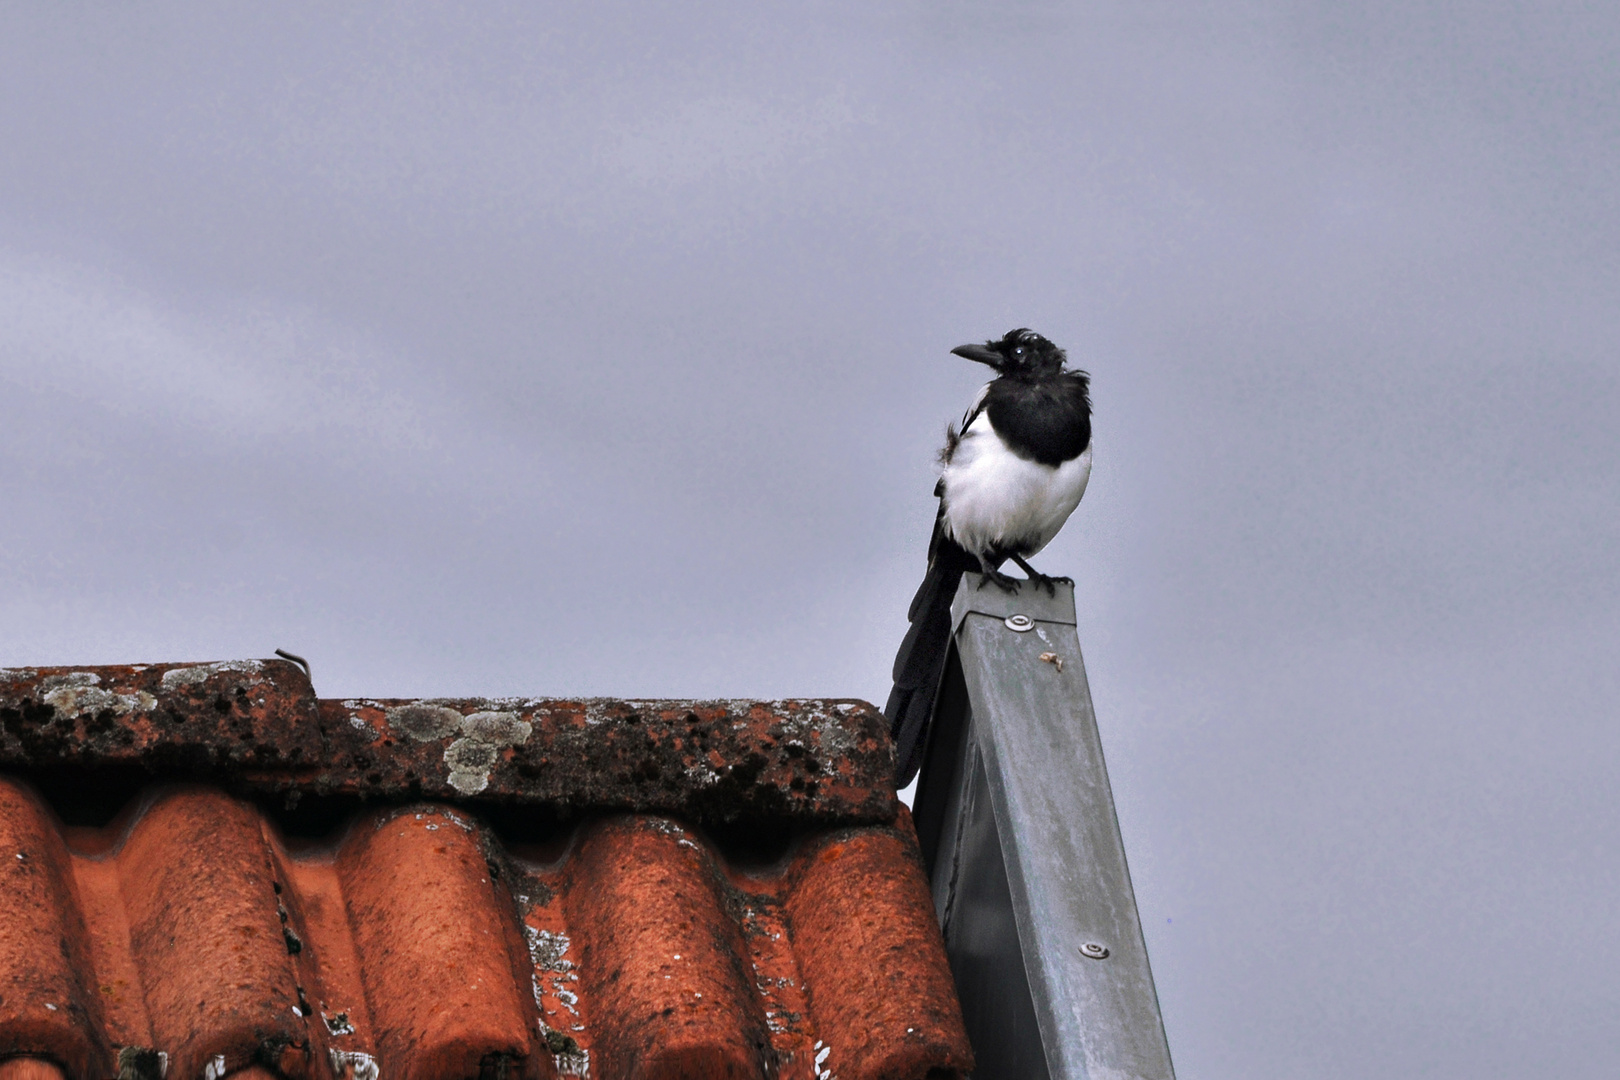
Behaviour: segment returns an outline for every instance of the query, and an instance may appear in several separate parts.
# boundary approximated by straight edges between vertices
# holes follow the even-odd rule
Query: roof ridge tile
[[[104,778],[109,769],[150,779],[202,781],[240,794],[279,794],[294,804],[303,796],[412,800],[426,796],[551,807],[565,813],[579,808],[672,814],[708,824],[763,820],[800,821],[819,825],[891,822],[899,805],[891,788],[892,756],[885,719],[871,704],[849,700],[653,700],[506,698],[318,699],[303,668],[282,659],[206,663],[0,669],[0,766]]]

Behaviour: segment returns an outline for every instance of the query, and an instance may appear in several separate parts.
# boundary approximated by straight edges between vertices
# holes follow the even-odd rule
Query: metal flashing
[[[936,709],[916,802],[916,825],[977,1065],[976,1080],[1049,1077],[1064,1080],[1173,1080],[1174,1075],[1112,798],[1078,639],[1072,586],[1059,584],[1053,596],[1031,584],[1007,594],[966,574],[953,605],[953,644]]]

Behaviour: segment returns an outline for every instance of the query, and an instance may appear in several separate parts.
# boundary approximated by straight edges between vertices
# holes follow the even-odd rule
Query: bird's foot
[[[1055,597],[1056,585],[1061,584],[1070,586],[1074,584],[1071,578],[1064,576],[1053,576],[1037,573],[1031,573],[1030,580],[1038,587],[1044,587],[1051,597]]]
[[[1013,559],[1016,563],[1026,574],[1031,582],[1037,587],[1044,587],[1051,597],[1055,597],[1056,588],[1057,584],[1073,585],[1073,579],[1063,576],[1048,576],[1037,571],[1023,558],[1013,554]]]
[[[1004,592],[1011,593],[1018,593],[1020,586],[1019,580],[997,570],[988,570],[983,573],[978,588],[981,589],[987,584],[993,583]]]

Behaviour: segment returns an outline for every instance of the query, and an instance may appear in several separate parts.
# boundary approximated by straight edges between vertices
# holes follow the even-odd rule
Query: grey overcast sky
[[[1029,324],[1094,374],[1097,468],[1085,503],[1037,565],[1078,579],[1081,632],[1170,1039],[1182,1080],[1613,1078],[1620,1053],[1620,122],[1620,7],[1599,3],[1036,3],[97,4],[0,2],[0,664],[100,663],[307,654],[323,695],[853,695],[880,702],[928,538],[935,447],[983,375],[947,349]]]

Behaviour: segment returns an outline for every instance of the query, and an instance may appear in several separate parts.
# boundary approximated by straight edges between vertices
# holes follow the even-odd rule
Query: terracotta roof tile
[[[885,719],[868,703],[847,700],[747,701],[641,701],[516,698],[317,700],[303,669],[284,660],[0,670],[0,767],[24,768],[35,774],[94,772],[103,777],[200,778],[238,794],[281,793],[380,799],[435,797],[485,803],[583,807],[674,814],[703,823],[794,819],[829,824],[891,821],[898,804],[890,784],[892,760]]]
[[[962,1075],[972,1064],[908,815],[867,769],[881,753],[866,744],[866,706],[790,703],[388,703],[342,704],[343,729],[362,739],[370,759],[360,764],[296,669],[193,665],[35,672],[0,683],[0,760],[12,775],[0,775],[0,1080],[87,1078],[486,1078],[916,1080]],[[115,820],[71,826],[61,821],[114,765],[146,784]],[[461,793],[450,774],[489,768],[485,789]],[[724,831],[758,819],[773,823],[765,842]],[[325,818],[284,810],[287,800],[328,801]],[[547,734],[525,758],[516,723]],[[534,819],[500,819],[513,804],[544,812]],[[412,800],[409,770],[433,801]],[[679,764],[681,782],[648,776]],[[522,763],[552,777],[530,786]],[[315,739],[295,727],[326,717]],[[564,774],[586,777],[578,791],[561,783]]]
[[[8,1061],[0,1062],[0,1080],[62,1080],[63,1074],[59,1069],[47,1062],[38,1059],[24,1058],[15,1058]]]
[[[919,971],[949,970],[927,885],[922,873],[896,874],[890,868],[920,863],[906,816],[907,831],[864,830],[820,840],[801,855],[801,875],[787,902],[815,1026],[833,1072],[849,1076],[848,1062],[860,1062],[859,1076],[894,1078],[923,1076],[943,1062],[963,1068],[956,1026],[960,1012],[951,978],[918,978]]]
[[[369,1008],[373,1043],[380,1060],[395,1063],[388,1073],[408,1080],[477,1075],[487,1058],[523,1060],[530,1056],[533,1008],[519,963],[524,948],[513,914],[512,899],[493,875],[482,846],[485,839],[470,819],[449,809],[427,808],[372,818],[352,832],[335,860]]]

